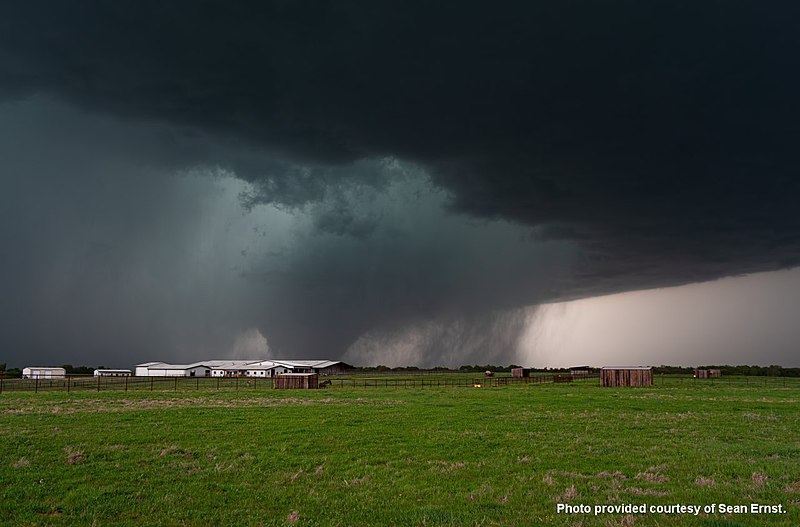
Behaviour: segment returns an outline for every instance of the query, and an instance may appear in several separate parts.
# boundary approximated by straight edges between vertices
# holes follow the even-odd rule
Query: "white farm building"
[[[25,367],[22,372],[22,378],[33,379],[64,379],[66,376],[66,370],[61,367]]]
[[[160,362],[148,362],[136,366],[135,373],[136,376],[171,377],[211,377],[211,368],[203,363],[181,364],[171,364]]]
[[[149,362],[136,365],[135,376],[178,377],[241,377],[270,378],[283,373],[314,373],[325,375],[340,373],[353,367],[340,361],[316,360],[209,360],[186,364],[170,364],[162,362]]]

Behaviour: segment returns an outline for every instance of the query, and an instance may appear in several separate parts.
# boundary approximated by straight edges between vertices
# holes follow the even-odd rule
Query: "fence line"
[[[68,393],[76,391],[153,391],[250,390],[273,389],[273,383],[271,378],[239,377],[121,377],[68,376],[61,379],[0,379],[0,393],[21,391],[46,392],[64,391]],[[596,379],[598,375],[540,375],[520,378],[507,376],[491,377],[444,376],[440,377],[414,376],[397,375],[393,378],[387,374],[377,377],[323,377],[320,382],[321,387],[326,386],[333,388],[418,388],[441,387],[495,387],[511,385],[568,382],[579,380]]]
[[[659,386],[726,385],[751,386],[755,387],[759,386],[780,387],[800,387],[800,377],[755,376],[736,376],[738,375],[703,378],[696,378],[691,376],[679,374],[655,374],[653,377],[654,381],[654,385]]]
[[[260,390],[273,388],[272,379],[248,377],[120,377],[68,376],[62,379],[11,379],[0,377],[0,396],[4,393],[26,391],[30,392],[117,391],[143,391]],[[519,377],[504,376],[480,377],[445,375],[437,377],[422,375],[382,375],[374,377],[321,377],[320,385],[332,388],[392,388],[396,389],[450,387],[498,387],[525,384],[546,384],[579,381],[582,385],[595,386],[600,376],[596,373],[585,375],[572,375],[554,374]],[[665,374],[655,374],[654,381],[655,387],[724,386],[759,386],[800,388],[800,378],[790,377],[744,376],[728,376],[700,379],[685,375]]]

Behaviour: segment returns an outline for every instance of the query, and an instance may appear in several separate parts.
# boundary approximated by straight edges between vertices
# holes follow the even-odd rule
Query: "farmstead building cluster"
[[[136,365],[135,376],[176,377],[236,377],[259,378],[271,378],[281,374],[296,373],[313,373],[321,375],[328,375],[341,373],[353,367],[340,361],[320,360],[209,360],[186,364],[172,364],[161,362],[149,362]]]

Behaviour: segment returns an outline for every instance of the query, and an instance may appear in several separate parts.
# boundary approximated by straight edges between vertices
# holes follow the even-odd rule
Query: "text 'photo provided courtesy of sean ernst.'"
[[[642,515],[689,515],[693,516],[708,515],[728,515],[735,514],[762,515],[783,514],[787,512],[786,508],[781,504],[762,504],[756,503],[740,504],[713,503],[704,505],[692,504],[612,504],[599,504],[595,505],[581,504],[570,504],[558,503],[556,509],[557,514],[580,515],[590,515],[597,516],[611,514]]]

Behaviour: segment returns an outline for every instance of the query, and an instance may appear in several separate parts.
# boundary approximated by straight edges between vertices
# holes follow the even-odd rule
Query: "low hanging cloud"
[[[190,355],[201,349],[227,349],[240,332],[256,327],[278,351],[295,355],[336,356],[353,344],[422,327],[426,342],[440,342],[441,328],[459,327],[458,316],[486,329],[493,313],[536,303],[696,282],[732,275],[794,267],[800,263],[797,160],[800,76],[791,65],[800,48],[800,7],[662,2],[477,4],[450,6],[417,2],[317,3],[257,2],[85,2],[70,4],[35,1],[0,6],[0,85],[4,186],[3,275],[20,299],[79,296],[80,285],[103,292],[131,310],[135,334],[121,318],[97,331],[87,321],[108,312],[104,301],[78,311],[54,335],[70,335],[76,350],[89,333],[131,335],[124,347]],[[130,273],[163,265],[150,289],[131,287]],[[168,324],[130,306],[174,305]],[[3,311],[34,332],[37,310],[21,316],[7,301]],[[59,341],[13,337],[14,345],[42,351]],[[49,285],[36,295],[35,279],[15,281],[37,271]],[[218,330],[196,329],[216,318]],[[110,335],[91,346],[95,357]]]
[[[4,253],[0,274],[8,292],[2,303],[5,341],[10,358],[35,355],[45,362],[71,361],[123,365],[149,360],[193,361],[205,357],[339,357],[363,335],[373,330],[399,332],[440,317],[452,321],[464,315],[478,321],[485,310],[508,308],[550,295],[566,282],[577,249],[570,241],[536,240],[527,227],[501,221],[475,221],[447,212],[448,194],[435,188],[423,168],[386,157],[331,169],[321,197],[292,204],[267,200],[264,187],[242,181],[232,172],[206,165],[178,170],[174,164],[143,166],[137,153],[154,147],[146,127],[88,114],[39,98],[0,108],[0,136],[14,138],[0,147],[5,166],[0,232]],[[207,140],[203,137],[184,137],[182,144],[190,152]],[[428,345],[419,362],[435,361],[438,351]],[[457,356],[456,340],[446,353]],[[181,133],[164,127],[163,135]]]

